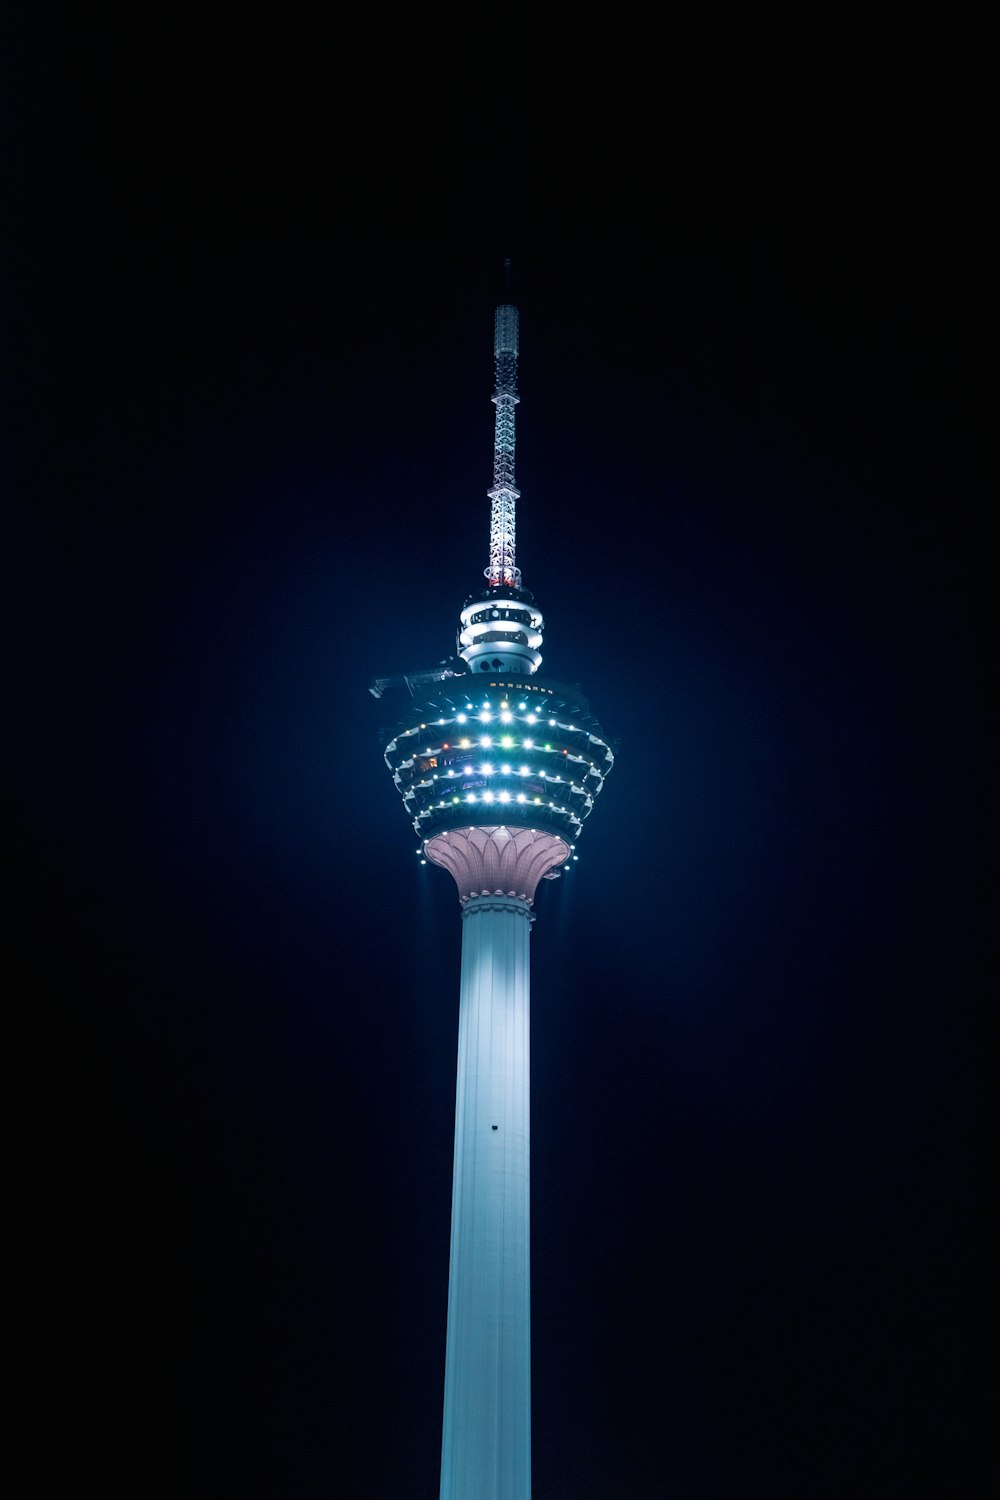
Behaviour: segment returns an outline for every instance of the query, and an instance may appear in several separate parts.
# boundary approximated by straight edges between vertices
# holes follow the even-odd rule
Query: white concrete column
[[[463,929],[451,1244],[440,1500],[531,1500],[529,1184],[529,940],[532,902],[539,880],[568,857],[571,849],[560,837],[539,829],[489,825],[450,829],[425,844],[427,857],[453,874],[462,905]]]
[[[503,895],[469,899],[464,906],[450,1270],[442,1459],[441,1500],[529,1500],[531,1489],[530,1436],[529,1082],[529,907],[527,901]]]

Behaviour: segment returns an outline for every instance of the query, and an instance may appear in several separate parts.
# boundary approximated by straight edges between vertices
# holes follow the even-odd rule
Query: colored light
[[[476,794],[471,792],[467,794],[466,801],[469,803],[475,803],[477,800]]]
[[[526,720],[529,724],[533,724],[537,722],[537,717],[534,713],[530,713],[526,716]]]
[[[530,749],[534,748],[534,740],[526,737],[523,741],[523,747]]]
[[[523,766],[519,768],[519,774],[522,776],[526,776],[530,774],[530,770],[528,766]]]
[[[469,748],[472,742],[467,738],[462,738],[459,743],[460,748]]]
[[[509,735],[501,737],[500,744],[503,748],[511,748],[514,743],[513,738]]]
[[[456,716],[457,722],[461,723],[465,723],[467,719],[467,715],[464,713],[458,713]]]
[[[526,798],[524,793],[519,793],[516,798],[517,802],[522,803],[526,802]]]

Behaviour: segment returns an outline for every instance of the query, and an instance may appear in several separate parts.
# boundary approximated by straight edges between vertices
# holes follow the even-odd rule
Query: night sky
[[[985,599],[977,584],[985,461],[980,384],[984,206],[957,144],[977,127],[974,102],[952,103],[947,129],[922,91],[852,73],[850,90],[751,111],[685,93],[677,58],[669,103],[622,80],[617,105],[563,88],[546,116],[541,74],[519,85],[509,124],[490,84],[488,34],[451,75],[406,74],[404,36],[384,72],[364,49],[273,20],[273,30],[90,16],[54,37],[10,27],[3,346],[10,512],[5,528],[9,712],[4,760],[15,893],[6,1010],[28,1026],[7,1064],[26,1096],[7,1140],[27,1191],[13,1234],[26,1251],[24,1384],[46,1425],[34,1462],[67,1468],[108,1500],[434,1500],[438,1492],[461,934],[452,880],[426,866],[380,753],[406,698],[374,702],[368,682],[451,655],[459,607],[483,584],[492,458],[492,317],[509,255],[521,318],[518,563],[546,618],[545,671],[582,688],[620,753],[568,876],[541,886],[532,938],[532,1276],[534,1500],[901,1500],[981,1496],[984,1052]]]

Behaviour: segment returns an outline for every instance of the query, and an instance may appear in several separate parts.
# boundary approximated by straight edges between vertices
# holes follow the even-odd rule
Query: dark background
[[[12,727],[5,752],[15,893],[7,1007],[30,1026],[7,1066],[24,1096],[9,1143],[26,1192],[12,1237],[27,1255],[11,1296],[31,1329],[18,1380],[43,1423],[35,1474],[65,1467],[106,1496],[423,1500],[438,1494],[460,933],[452,882],[419,861],[378,737],[403,708],[368,696],[371,677],[434,664],[453,650],[457,613],[487,562],[492,313],[509,254],[522,321],[518,562],[546,617],[545,669],[583,687],[621,754],[568,877],[541,887],[533,936],[533,1392],[535,1500],[832,1500],[985,1495],[975,1450],[982,1424],[983,900],[986,809],[984,552],[985,195],[976,160],[977,90],[939,40],[850,47],[823,80],[804,38],[780,96],[766,80],[737,94],[704,52],[643,60],[653,36],[569,59],[528,30],[490,33],[401,31],[387,11],[382,36],[284,18],[88,14],[71,25],[7,23],[4,378],[13,505],[6,552]]]

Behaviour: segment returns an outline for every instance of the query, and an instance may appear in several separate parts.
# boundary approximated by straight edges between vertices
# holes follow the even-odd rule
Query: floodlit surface
[[[526,1500],[530,1493],[529,1088],[529,908],[517,898],[491,897],[468,903],[464,909],[445,1395],[440,1500]]]

